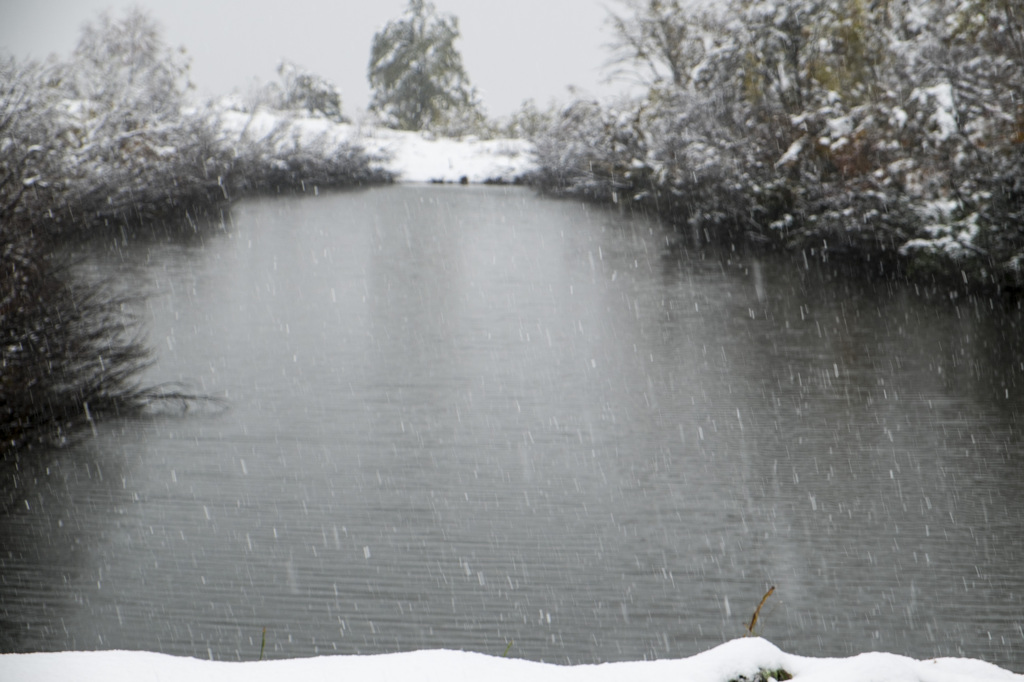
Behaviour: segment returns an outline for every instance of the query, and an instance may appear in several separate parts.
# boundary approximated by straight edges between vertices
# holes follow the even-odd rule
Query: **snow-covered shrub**
[[[789,211],[789,202],[764,191],[755,173],[759,163],[750,157],[751,149],[736,132],[730,109],[722,99],[697,93],[672,97],[663,92],[648,108],[645,126],[650,148],[649,160],[654,188],[651,198],[672,221],[698,234],[702,240],[728,241],[741,232],[760,231],[751,216],[760,212],[783,215]]]
[[[371,158],[358,146],[349,141],[349,129],[324,120],[291,116],[281,112],[262,112],[256,116],[241,116],[246,122],[238,124],[239,115],[231,111],[212,116],[207,128],[217,131],[212,169],[218,173],[227,194],[235,196],[260,192],[275,192],[386,182],[391,178],[373,166]]]
[[[63,189],[54,178],[54,166],[60,166],[52,94],[45,86],[48,69],[7,59],[0,63],[0,211],[0,429],[0,464],[10,464],[15,452],[37,439],[65,435],[71,427],[108,413],[140,407],[149,394],[135,383],[137,372],[148,362],[148,352],[137,336],[138,326],[124,307],[125,300],[99,284],[77,281],[70,276],[66,265],[53,256],[49,236],[38,228],[53,201],[63,198]]]
[[[129,230],[152,221],[175,220],[209,212],[247,192],[301,188],[304,182],[324,187],[387,180],[370,169],[369,160],[354,147],[334,144],[328,149],[307,134],[296,137],[295,130],[338,128],[332,117],[340,116],[340,102],[332,88],[298,69],[283,69],[285,89],[277,89],[290,106],[315,109],[317,120],[296,117],[294,110],[270,115],[281,130],[278,135],[248,135],[245,129],[232,138],[221,125],[229,113],[251,122],[257,115],[258,101],[223,101],[200,107],[187,101],[188,67],[180,52],[165,47],[156,24],[140,10],[131,10],[117,20],[105,14],[84,29],[72,62],[33,67],[32,81],[7,102],[16,110],[24,132],[6,143],[22,149],[29,184],[18,190],[20,211],[51,232],[88,232],[99,227]]]
[[[907,151],[902,162],[906,191],[924,219],[920,230],[903,245],[902,252],[920,268],[932,272],[946,271],[969,281],[1020,287],[1019,265],[1024,248],[1024,193],[1021,186],[1024,142],[1024,16],[1005,0],[932,0],[921,11],[929,20],[914,33],[912,65],[916,68],[908,73],[900,142]],[[939,215],[931,209],[939,204],[953,207]],[[901,45],[905,55],[911,46]]]
[[[544,110],[540,110],[533,99],[524,100],[519,108],[508,116],[494,121],[492,125],[493,136],[502,138],[532,140],[536,139],[552,126],[559,112],[559,107],[553,102]]]
[[[646,144],[641,128],[642,104],[623,100],[612,107],[605,107],[593,100],[577,99],[566,106],[556,115],[550,125],[535,137],[537,156],[541,169],[537,180],[540,186],[550,191],[612,201],[630,198],[637,192],[649,187]]]
[[[27,219],[37,218],[43,206],[53,205],[55,191],[56,170],[61,165],[60,148],[62,141],[68,134],[66,125],[59,115],[59,97],[54,88],[46,86],[51,69],[35,63],[20,63],[9,57],[3,55],[0,59],[0,179],[0,224],[13,220],[16,214],[29,214]]]
[[[634,16],[612,17],[617,39],[616,65],[635,64],[650,87],[646,98],[623,107],[576,101],[537,137],[544,184],[602,200],[644,201],[678,225],[712,239],[733,239],[740,234],[797,248],[811,243],[863,257],[906,258],[919,270],[948,273],[975,282],[1019,283],[1024,262],[1024,18],[1008,0],[939,0],[868,3],[863,0],[735,0],[719,15],[690,14],[678,3],[626,2]],[[945,201],[955,208],[938,216],[928,210]],[[672,35],[683,45],[661,45],[656,37]]]
[[[277,68],[283,83],[280,94],[279,108],[302,111],[312,116],[323,116],[329,120],[339,123],[346,122],[342,114],[341,96],[334,85],[320,76],[312,73],[285,59]]]

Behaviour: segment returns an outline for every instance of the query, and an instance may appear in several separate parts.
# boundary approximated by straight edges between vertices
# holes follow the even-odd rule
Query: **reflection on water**
[[[230,402],[227,412],[111,423],[81,444],[57,453],[38,476],[19,479],[19,505],[0,519],[0,650],[129,648],[234,660],[257,658],[263,626],[272,657],[449,647],[510,655],[562,663],[687,656],[739,635],[766,588],[777,586],[761,615],[761,633],[786,650],[805,655],[845,655],[878,648],[919,657],[966,655],[1024,671],[1024,552],[1021,314],[995,302],[894,284],[858,285],[831,275],[815,253],[805,263],[671,249],[661,227],[644,219],[510,189],[390,187],[314,197],[251,201],[238,206],[223,228],[189,242],[161,240],[116,245],[89,256],[94,268],[150,293],[151,341],[160,353],[150,381],[187,381]]]

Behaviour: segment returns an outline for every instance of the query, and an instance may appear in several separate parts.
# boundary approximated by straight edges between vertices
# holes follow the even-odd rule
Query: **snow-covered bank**
[[[0,679],[15,682],[48,682],[52,680],[73,680],[77,682],[136,682],[147,680],[202,682],[278,682],[282,680],[322,681],[454,682],[460,680],[498,682],[610,682],[624,680],[634,682],[727,682],[731,680],[754,680],[758,673],[785,670],[798,682],[999,682],[1024,679],[1019,675],[978,660],[947,658],[920,661],[887,653],[868,653],[848,658],[809,658],[787,654],[765,640],[757,638],[738,639],[686,659],[612,663],[597,665],[562,666],[448,650],[431,650],[372,656],[337,656],[256,662],[213,662],[146,652],[108,651],[0,655]]]
[[[314,152],[327,158],[355,144],[374,160],[374,165],[390,173],[400,182],[415,182],[482,183],[492,181],[511,183],[536,169],[532,144],[525,140],[515,139],[480,140],[474,137],[459,139],[437,138],[425,133],[347,124],[337,124],[322,118],[288,117],[280,112],[262,111],[252,114],[235,111],[220,112],[221,132],[229,139],[273,146],[275,154],[286,157],[290,152]]]
[[[398,180],[406,182],[458,182],[481,183],[490,181],[513,182],[536,169],[532,145],[525,140],[509,139],[480,140],[471,137],[460,140],[443,138],[429,139],[420,133],[385,129],[363,130],[355,140],[371,157],[383,158],[382,167],[395,175]]]

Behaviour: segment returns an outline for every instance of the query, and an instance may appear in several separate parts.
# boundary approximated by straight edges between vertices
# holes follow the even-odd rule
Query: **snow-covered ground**
[[[475,138],[456,140],[443,138],[429,139],[420,133],[379,129],[362,130],[356,140],[369,154],[386,158],[382,165],[397,176],[398,180],[404,182],[458,182],[464,177],[469,184],[493,181],[511,182],[536,168],[530,143],[524,140],[507,139],[479,140]]]
[[[221,129],[229,139],[245,139],[249,142],[270,144],[282,156],[297,149],[328,155],[349,144],[356,144],[377,161],[377,165],[392,173],[399,182],[457,182],[481,183],[489,181],[511,182],[536,168],[532,146],[527,140],[511,139],[482,140],[472,137],[460,139],[434,138],[428,134],[352,124],[337,124],[322,118],[287,117],[280,112],[261,110],[253,114],[228,110],[219,113]]]
[[[1022,676],[978,660],[947,658],[921,661],[886,653],[867,653],[848,658],[809,658],[786,654],[764,639],[748,638],[731,641],[690,658],[639,662],[621,662],[596,665],[563,666],[447,650],[432,650],[369,656],[336,656],[255,662],[213,662],[146,652],[108,651],[14,654],[0,655],[0,679],[9,682],[141,682],[151,680],[165,682],[274,682],[289,681],[372,682],[525,682],[727,682],[731,680],[753,680],[759,672],[786,670],[796,682],[986,682],[1024,680]]]

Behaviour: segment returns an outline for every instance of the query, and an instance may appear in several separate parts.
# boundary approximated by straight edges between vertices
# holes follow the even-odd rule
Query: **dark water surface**
[[[566,663],[687,656],[742,634],[761,595],[774,584],[757,629],[783,649],[812,657],[884,650],[918,657],[971,656],[1024,672],[1024,370],[1019,309],[912,286],[834,278],[817,253],[800,262],[693,250],[669,251],[665,231],[654,222],[513,189],[399,186],[311,197],[256,200],[237,205],[223,227],[194,240],[158,239],[106,246],[89,256],[88,266],[149,295],[150,338],[159,355],[148,381],[184,381],[227,400],[228,409],[104,424],[82,443],[52,454],[47,470],[18,480],[17,505],[0,518],[0,651],[135,648],[228,660],[258,658],[263,627],[270,658],[447,647],[513,656]]]

